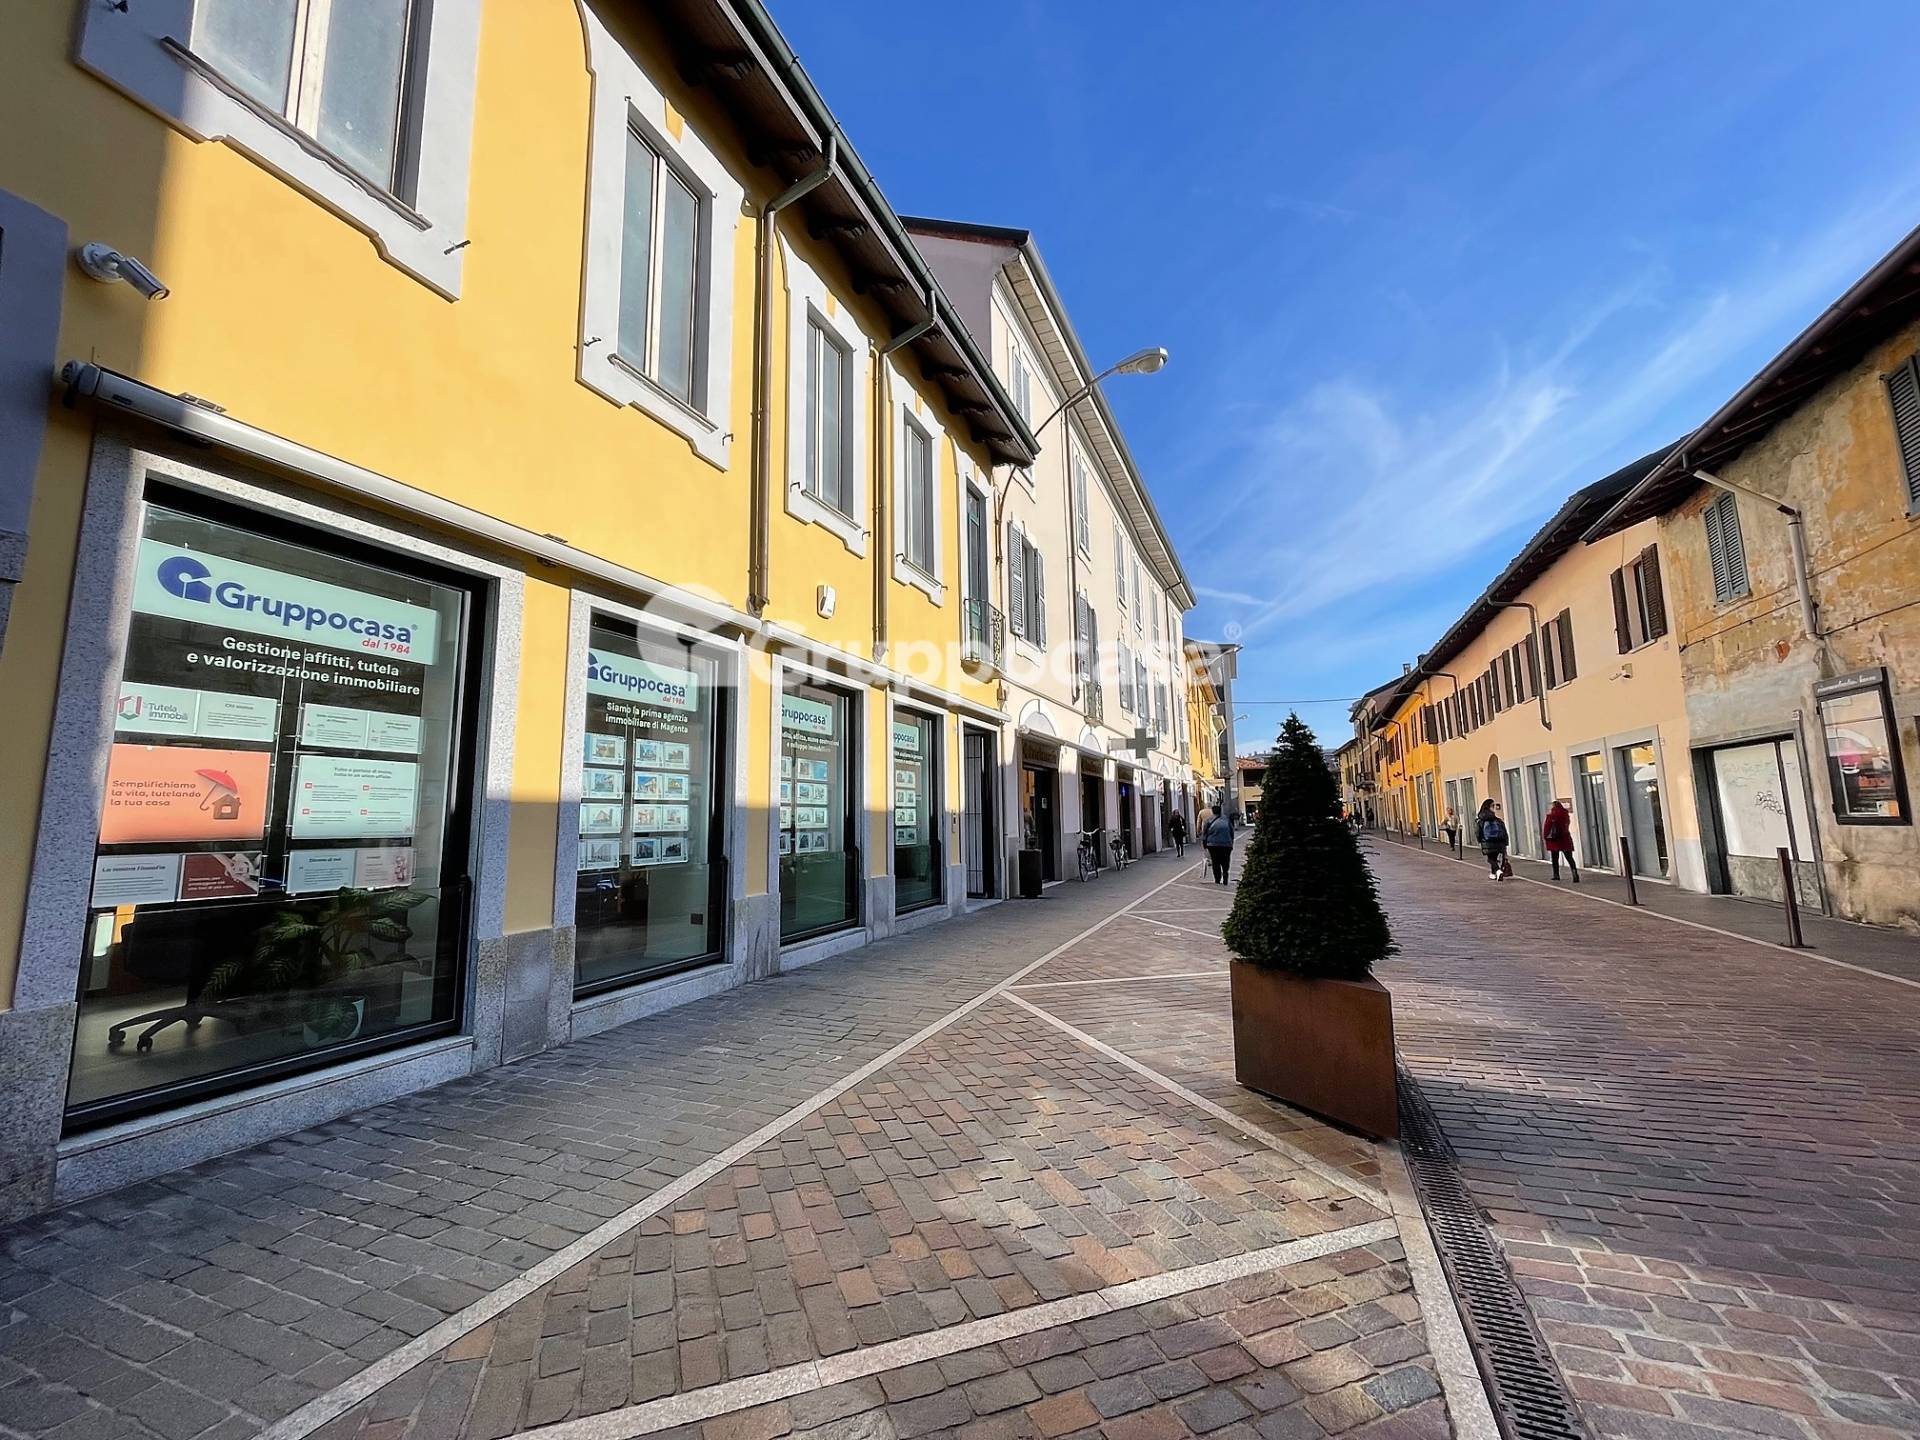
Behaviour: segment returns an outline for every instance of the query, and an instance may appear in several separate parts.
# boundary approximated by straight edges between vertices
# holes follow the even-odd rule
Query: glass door
[[[933,717],[904,712],[893,719],[892,790],[896,914],[935,904],[941,897],[941,857],[938,839],[939,725]]]
[[[1502,771],[1502,775],[1510,849],[1513,853],[1525,856],[1535,856],[1538,846],[1537,828],[1529,822],[1522,772],[1516,767]]]
[[[1572,757],[1571,765],[1583,864],[1594,869],[1618,869],[1606,793],[1606,777],[1602,756],[1597,752]]]
[[[1778,852],[1786,850],[1796,878],[1800,903],[1814,909],[1822,904],[1812,853],[1812,830],[1805,797],[1805,781],[1797,742],[1783,737],[1713,750],[1710,755],[1719,846],[1718,888],[1726,893],[1782,903],[1786,899]]]
[[[1666,878],[1669,865],[1656,751],[1651,742],[1627,747],[1619,747],[1615,752],[1622,790],[1624,809],[1635,874],[1649,878]]]
[[[1547,762],[1532,762],[1526,768],[1528,788],[1533,805],[1530,830],[1532,841],[1529,853],[1544,860],[1545,850],[1541,830],[1552,803],[1550,767]]]
[[[789,677],[782,690],[778,836],[782,942],[788,942],[852,926],[858,922],[859,849],[855,837],[855,697],[844,691]]]
[[[968,898],[985,898],[993,893],[997,828],[994,822],[994,756],[997,739],[989,733],[963,725],[963,843]]]

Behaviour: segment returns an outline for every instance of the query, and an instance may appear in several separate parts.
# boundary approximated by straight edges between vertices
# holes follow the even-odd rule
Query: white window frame
[[[1129,552],[1123,525],[1116,519],[1114,526],[1115,579],[1118,605],[1123,616],[1128,610],[1128,592],[1127,571]]]
[[[871,538],[869,507],[869,441],[870,343],[846,305],[830,295],[823,279],[783,241],[788,327],[787,456],[786,513],[801,522],[820,526],[837,536],[850,553],[865,558]],[[836,339],[847,353],[848,457],[852,510],[844,513],[808,490],[807,483],[807,439],[809,374],[809,321],[815,322]]]
[[[587,247],[578,356],[580,381],[615,404],[637,408],[687,440],[694,452],[721,470],[729,468],[733,423],[731,409],[735,234],[740,223],[743,188],[712,148],[667,103],[663,94],[590,9],[582,6],[593,87],[588,186]],[[695,192],[702,211],[696,284],[694,403],[683,402],[618,358],[620,273],[626,215],[625,176],[628,131],[637,131]]]
[[[412,157],[413,193],[404,199],[354,171],[275,111],[244,95],[191,49],[195,0],[145,0],[119,8],[107,3],[83,4],[76,55],[79,64],[198,142],[223,142],[276,175],[372,239],[380,256],[450,299],[459,299],[463,276],[481,5],[440,1],[418,20],[421,58],[410,63],[402,122],[411,127],[400,143]]]
[[[1091,535],[1092,531],[1090,494],[1093,487],[1092,468],[1077,444],[1069,446],[1069,462],[1071,493],[1074,513],[1074,543],[1080,555],[1091,560]]]
[[[944,431],[929,407],[891,362],[893,403],[891,483],[893,523],[891,568],[894,580],[921,590],[935,606],[943,605],[947,588],[944,582],[944,511],[941,469],[948,442]],[[910,429],[927,437],[931,471],[929,479],[932,568],[927,572],[907,559],[906,460]]]

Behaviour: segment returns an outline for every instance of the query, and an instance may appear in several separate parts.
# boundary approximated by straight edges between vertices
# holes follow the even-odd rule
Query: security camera
[[[78,248],[76,262],[87,276],[103,283],[124,281],[149,300],[164,299],[170,290],[143,262],[99,242],[90,242]]]

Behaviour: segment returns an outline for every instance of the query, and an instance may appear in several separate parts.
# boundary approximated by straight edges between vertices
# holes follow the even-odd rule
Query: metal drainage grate
[[[1401,1144],[1423,1210],[1455,1297],[1500,1429],[1506,1440],[1585,1440],[1585,1433],[1558,1369],[1505,1262],[1459,1172],[1453,1152],[1413,1077],[1402,1067],[1399,1076]]]

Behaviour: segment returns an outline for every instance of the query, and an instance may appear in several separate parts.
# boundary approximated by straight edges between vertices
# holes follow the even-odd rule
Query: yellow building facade
[[[811,85],[752,57],[788,53],[757,4],[547,0],[414,7],[406,34],[353,36],[393,64],[352,69],[307,29],[264,42],[178,0],[166,5],[24,7],[0,56],[0,219],[15,272],[55,279],[8,348],[0,551],[9,563],[0,686],[11,699],[0,788],[18,842],[0,874],[0,1035],[20,1091],[0,1126],[0,1216],[148,1175],[814,960],[1006,893],[994,843],[1003,714],[991,659],[965,643],[963,616],[995,583],[975,525],[1033,437]],[[744,59],[700,60],[723,30]]]

